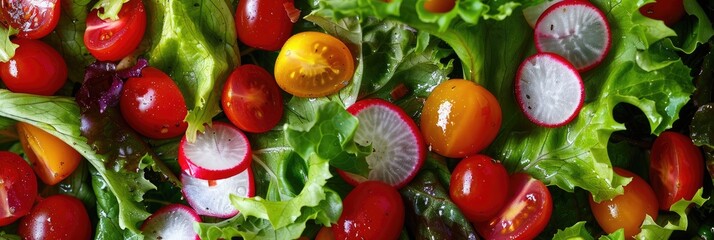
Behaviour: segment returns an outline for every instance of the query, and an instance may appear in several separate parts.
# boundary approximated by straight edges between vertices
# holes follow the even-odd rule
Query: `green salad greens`
[[[334,95],[313,99],[286,96],[284,120],[273,131],[249,135],[253,156],[256,198],[230,197],[239,214],[229,219],[208,219],[194,228],[203,239],[295,239],[301,236],[313,237],[321,227],[335,224],[342,210],[341,202],[352,187],[336,176],[335,167],[360,174],[369,170],[364,159],[372,147],[357,145],[352,138],[360,122],[344,109],[362,98],[382,98],[395,102],[417,121],[424,101],[434,87],[450,78],[467,78],[485,87],[498,98],[504,116],[499,136],[484,153],[501,160],[510,172],[525,172],[549,185],[555,205],[550,223],[539,239],[625,239],[622,230],[608,235],[601,230],[588,210],[588,192],[598,202],[621,194],[630,180],[613,173],[613,165],[646,170],[646,149],[624,139],[649,139],[671,128],[686,129],[697,145],[703,147],[709,168],[714,169],[714,107],[712,93],[714,66],[711,2],[688,0],[684,0],[688,17],[672,28],[641,15],[637,9],[649,1],[592,0],[606,15],[611,27],[612,47],[602,65],[582,74],[586,92],[585,104],[575,121],[561,128],[544,128],[533,125],[520,111],[512,92],[516,70],[524,58],[535,53],[532,30],[523,17],[522,8],[544,2],[512,0],[459,0],[454,9],[442,15],[424,10],[424,0],[352,0],[295,1],[302,14],[295,31],[324,31],[344,41],[357,61],[352,83]],[[180,139],[146,140],[126,132],[126,127],[111,123],[119,112],[110,109],[89,119],[98,126],[99,136],[130,136],[128,141],[116,144],[97,137],[87,137],[80,128],[88,115],[73,97],[73,90],[85,80],[85,67],[94,62],[82,42],[87,14],[91,8],[104,7],[101,18],[116,18],[124,0],[62,0],[62,16],[56,30],[44,40],[58,50],[68,63],[70,80],[59,96],[47,97],[0,91],[0,146],[22,154],[12,126],[18,121],[27,122],[53,134],[79,151],[88,162],[54,190],[80,197],[92,212],[96,239],[144,239],[139,227],[152,211],[169,203],[185,203],[180,191],[177,151]],[[145,0],[148,28],[140,48],[149,65],[163,70],[177,83],[189,108],[187,137],[191,139],[214,119],[223,120],[220,105],[222,86],[229,73],[242,62],[258,64],[271,71],[276,57],[275,52],[253,51],[240,52],[234,19],[237,0]],[[478,239],[477,233],[448,196],[450,171],[456,161],[431,154],[416,178],[401,191],[407,213],[403,239]],[[647,218],[637,239],[660,239],[698,235],[697,230],[714,210],[710,197],[711,183],[707,182],[692,200],[682,200],[656,219]],[[0,60],[10,59],[16,46],[6,39],[16,30],[0,28]],[[0,239],[15,239],[15,226],[0,227]],[[115,154],[129,145],[142,153],[134,157]],[[390,92],[400,85],[410,90],[404,97],[394,98]]]

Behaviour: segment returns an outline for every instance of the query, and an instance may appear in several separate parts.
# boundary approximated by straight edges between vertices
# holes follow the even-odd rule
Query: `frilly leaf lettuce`
[[[99,9],[98,14],[99,18],[106,20],[106,19],[117,20],[119,19],[118,15],[124,3],[128,2],[130,0],[100,0],[95,3],[92,9]]]
[[[220,111],[220,89],[231,70],[240,63],[236,32],[230,2],[222,0],[151,0],[146,2],[148,23],[147,34],[151,43],[147,54],[150,65],[159,68],[171,76],[181,90],[189,111],[185,119],[188,123],[187,136],[189,140],[195,139],[196,131],[204,131],[204,124],[210,124],[212,120]]]
[[[10,36],[17,34],[18,30],[13,28],[9,28],[4,26],[0,26],[0,62],[6,62],[10,60],[14,56],[15,52],[19,45],[12,43],[10,39]]]

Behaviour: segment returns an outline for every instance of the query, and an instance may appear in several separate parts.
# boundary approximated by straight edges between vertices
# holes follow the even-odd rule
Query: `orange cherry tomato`
[[[444,82],[437,86],[429,96],[424,105],[420,122],[421,131],[433,151],[447,157],[460,158],[477,153],[487,147],[496,137],[500,128],[502,118],[500,105],[495,97],[486,89],[470,81],[459,79],[453,79]]]
[[[30,161],[35,172],[44,183],[50,185],[55,185],[70,175],[78,166],[82,158],[78,152],[70,146],[58,138],[37,127],[27,123],[21,122],[17,124],[17,128],[22,147],[26,155]]]

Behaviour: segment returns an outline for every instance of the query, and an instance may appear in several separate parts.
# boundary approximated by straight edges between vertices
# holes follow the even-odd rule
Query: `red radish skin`
[[[570,0],[572,1],[562,1],[550,7],[541,15],[536,24],[534,34],[534,39],[536,47],[539,53],[546,52],[551,52],[562,56],[570,62],[578,71],[583,72],[590,70],[600,64],[608,54],[611,47],[611,35],[609,23],[604,13],[588,1]]]
[[[242,197],[251,197],[255,196],[254,178],[252,169],[250,167],[242,172],[234,176],[225,179],[215,180],[203,180],[192,177],[186,174],[182,174],[181,179],[183,186],[182,192],[190,206],[194,208],[199,215],[223,218],[233,217],[240,212],[232,206],[230,199],[230,194]]]
[[[252,153],[249,141],[244,133],[234,126],[228,123],[220,122],[213,122],[212,127],[207,127],[205,132],[198,134],[194,143],[189,142],[185,135],[181,142],[179,148],[178,162],[184,172],[193,177],[206,180],[215,180],[227,178],[235,175],[245,170],[249,166],[252,159]]]
[[[195,223],[200,223],[201,219],[194,209],[181,204],[170,204],[161,208],[151,215],[143,224],[141,228],[147,239],[191,239],[200,240],[199,236],[195,231],[193,227]]]
[[[370,168],[369,177],[362,176],[338,170],[339,175],[348,183],[355,186],[362,182],[369,180],[376,180],[384,182],[398,189],[405,185],[414,178],[421,167],[426,156],[426,148],[422,135],[414,121],[399,107],[387,101],[380,99],[365,99],[357,102],[351,106],[347,110],[359,119],[360,124],[355,135],[355,141],[362,145],[372,145],[374,151],[366,158]]]

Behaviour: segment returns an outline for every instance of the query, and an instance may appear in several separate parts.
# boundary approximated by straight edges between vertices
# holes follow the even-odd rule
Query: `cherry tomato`
[[[0,21],[5,25],[19,30],[17,37],[29,39],[39,39],[51,33],[58,24],[61,11],[61,2],[58,0],[2,0],[0,3]]]
[[[123,116],[131,127],[141,134],[147,137],[157,139],[163,139],[175,137],[182,135],[187,130],[187,124],[184,120],[187,114],[187,108],[183,96],[178,87],[171,79],[171,78],[160,70],[152,67],[147,67],[142,70],[142,76],[137,78],[130,78],[124,85],[120,99],[120,109]]]
[[[87,27],[84,36],[84,43],[91,54],[97,59],[101,61],[115,61],[120,60],[133,52],[139,45],[143,37],[146,27],[146,14],[142,0],[131,0],[123,4],[118,14],[118,19],[115,20],[109,19],[102,20],[98,15],[98,9],[92,10],[87,17],[86,23]]]
[[[70,146],[58,138],[32,125],[21,122],[17,124],[18,134],[25,154],[32,164],[35,172],[44,183],[50,185],[55,185],[70,175],[78,166],[82,158],[80,154]]]
[[[480,234],[486,239],[533,239],[545,228],[551,216],[553,206],[551,194],[545,185],[541,182],[524,173],[516,173],[509,178],[509,198],[505,205],[493,219],[487,222],[481,223],[476,223],[476,227]]]
[[[40,201],[27,216],[21,219],[18,232],[21,237],[26,240],[43,239],[66,240],[75,240],[90,239],[92,226],[90,222],[88,214],[82,202],[77,198],[67,195],[54,195]]]
[[[61,55],[50,46],[38,40],[22,39],[17,38],[11,41],[19,45],[13,57],[7,62],[0,62],[0,77],[10,91],[14,92],[27,93],[41,95],[52,95],[66,83],[67,77],[67,67],[65,62]]]
[[[343,202],[343,211],[336,225],[332,226],[335,239],[397,239],[403,227],[404,221],[404,204],[399,194],[396,189],[382,182],[376,181],[367,181],[360,184],[347,195]]]
[[[475,155],[461,160],[453,171],[450,182],[450,195],[452,200],[461,210],[469,221],[474,222],[482,222],[490,220],[499,212],[507,200],[508,194],[508,174],[504,166],[487,156],[483,155]]]
[[[703,184],[704,162],[701,151],[695,146],[690,138],[679,133],[673,132],[663,132],[654,142],[650,156],[650,172],[649,170],[650,183],[657,197],[659,204],[659,209],[667,211],[670,209],[671,205],[682,199],[691,200],[697,191]]]
[[[249,46],[263,50],[274,51],[280,49],[291,35],[294,23],[291,20],[289,10],[294,9],[294,0],[243,0],[239,1],[235,16],[236,30],[240,41]]]
[[[635,235],[640,232],[640,228],[647,214],[656,220],[658,213],[658,205],[656,197],[651,187],[641,178],[633,173],[623,169],[615,168],[614,172],[624,177],[631,177],[632,181],[624,187],[624,194],[616,197],[610,200],[603,201],[599,203],[594,202],[592,196],[590,196],[590,204],[592,212],[601,228],[609,234],[621,228],[624,228],[624,233],[627,238]]]
[[[456,1],[454,0],[426,0],[424,4],[424,8],[428,11],[435,13],[445,13],[450,11],[454,8]]]
[[[317,32],[301,32],[289,38],[278,55],[275,65],[274,74],[278,85],[287,92],[293,95],[301,97],[322,97],[336,92],[348,85],[354,73],[354,61],[350,52],[345,44],[331,35]]]
[[[315,238],[315,240],[335,240],[335,237],[333,231],[331,227],[322,227],[318,233]]]
[[[502,119],[500,106],[497,100],[489,91],[473,82],[461,79],[452,79],[439,84],[428,97],[423,107],[420,126],[427,143],[431,145],[432,150],[446,157],[459,158],[477,153],[487,147],[495,138],[498,133]]]
[[[5,151],[0,151],[0,226],[4,226],[11,223],[30,212],[34,202],[37,197],[38,189],[36,177],[29,165],[17,154]]]
[[[667,26],[671,26],[677,22],[685,15],[685,11],[683,3],[683,0],[656,0],[655,2],[646,4],[639,9],[641,14],[650,18],[658,20],[662,20]]]
[[[255,133],[264,132],[269,130],[276,126],[281,119],[283,112],[282,94],[274,78],[265,70],[261,67],[255,65],[247,64],[236,68],[231,74],[225,84],[223,89],[222,102],[223,109],[230,121],[239,128],[246,131]]]

